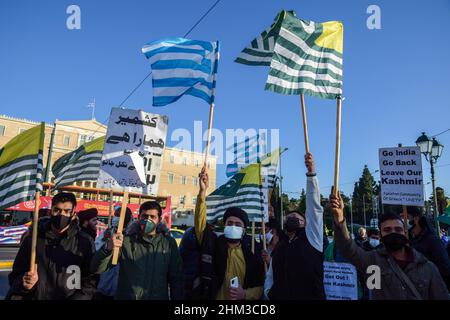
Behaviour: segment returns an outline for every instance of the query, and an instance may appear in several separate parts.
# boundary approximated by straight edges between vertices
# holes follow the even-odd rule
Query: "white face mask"
[[[370,240],[369,241],[371,246],[375,248],[376,247],[380,244],[380,241],[377,239],[370,238]]]
[[[243,228],[238,226],[225,226],[224,230],[224,234],[227,239],[238,240],[236,239],[241,239],[243,234]]]

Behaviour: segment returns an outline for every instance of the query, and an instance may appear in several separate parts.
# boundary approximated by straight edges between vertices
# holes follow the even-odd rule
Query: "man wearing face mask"
[[[448,288],[450,291],[450,259],[441,241],[437,236],[434,230],[430,225],[425,216],[424,216],[420,207],[412,206],[407,207],[409,226],[409,238],[411,241],[411,246],[422,254],[428,259],[436,265]]]
[[[325,299],[325,295],[323,285],[323,209],[320,204],[320,192],[313,157],[311,153],[305,154],[305,164],[307,169],[306,204],[306,214],[304,216],[297,212],[288,213],[285,225],[285,229],[287,233],[288,239],[280,242],[272,256],[273,284],[268,293],[269,300],[321,300]]]
[[[157,232],[158,226],[161,222],[162,209],[156,201],[147,201],[140,206],[138,221],[132,223],[127,229],[125,235],[114,233],[109,242],[97,252],[92,260],[91,269],[97,274],[103,273],[111,268],[112,253],[114,248],[120,248],[118,285],[115,296],[115,300],[169,300],[178,300],[182,298],[182,278],[181,261],[175,239],[169,235]]]
[[[12,272],[9,276],[10,290],[8,296],[12,299],[57,300],[65,299],[82,300],[90,300],[95,292],[96,278],[89,271],[89,266],[95,250],[92,238],[85,233],[80,231],[75,213],[76,199],[72,193],[59,193],[53,197],[50,218],[40,220],[38,226],[38,235],[36,249],[36,272],[29,272],[29,268],[31,252],[31,231],[25,238],[15,259]],[[74,274],[73,270],[74,266],[80,269],[79,287],[73,285],[74,281],[70,277]]]
[[[449,300],[449,293],[441,276],[436,266],[420,253],[409,246],[401,218],[395,213],[386,213],[380,217],[379,224],[382,246],[372,251],[366,251],[355,244],[350,237],[346,224],[343,211],[344,206],[340,196],[330,195],[329,206],[333,216],[336,243],[343,256],[361,272],[366,273],[368,267],[374,265],[380,268],[380,274],[381,278],[380,289],[372,289],[371,294],[373,300]]]
[[[255,252],[251,252],[251,237],[246,234],[246,229],[249,224],[247,213],[242,209],[235,207],[231,207],[226,210],[223,217],[225,227],[224,234],[218,237],[215,241],[212,257],[213,271],[214,275],[212,281],[211,298],[219,300],[256,300],[261,298],[263,292],[264,278],[264,265],[261,255],[261,248],[259,244],[255,244]],[[209,178],[205,167],[200,174],[200,187],[194,219],[196,237],[199,244],[201,244],[206,230],[206,191],[209,185]],[[238,284],[236,288],[230,286],[231,279],[238,277]]]

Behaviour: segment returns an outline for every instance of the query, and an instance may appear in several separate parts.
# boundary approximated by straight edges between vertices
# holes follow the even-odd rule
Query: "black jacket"
[[[425,257],[436,265],[443,279],[446,284],[448,289],[450,290],[450,259],[441,240],[436,236],[433,229],[423,224],[423,231],[416,237],[412,237],[412,234],[410,232],[410,242],[412,247],[424,255]]]
[[[303,228],[297,232],[295,237],[291,241],[284,239],[278,244],[272,256],[273,284],[268,294],[270,300],[325,300],[325,295],[323,285],[323,254],[314,248],[307,239],[305,229]]]
[[[90,300],[95,292],[97,282],[96,277],[89,272],[89,266],[93,255],[95,251],[94,243],[90,236],[80,230],[76,221],[71,222],[68,230],[60,237],[53,233],[49,220],[44,220],[39,222],[38,227],[38,235],[36,251],[36,260],[39,279],[34,288],[29,291],[23,287],[22,280],[25,273],[29,271],[30,264],[32,231],[30,231],[23,241],[14,262],[12,271],[9,276],[10,289],[6,298],[13,299],[56,300],[66,299],[81,300]],[[76,271],[79,268],[81,274],[79,280],[80,288],[77,290]]]
[[[264,264],[261,253],[261,246],[255,242],[255,253],[252,253],[251,248],[251,236],[245,235],[241,242],[242,249],[245,261],[245,277],[242,286],[243,289],[251,288],[260,286],[264,286],[265,275],[264,268]],[[212,289],[213,296],[210,298],[215,299],[223,283],[225,276],[227,266],[228,252],[228,246],[227,239],[222,235],[215,241],[215,249],[213,261],[214,268],[213,291]]]

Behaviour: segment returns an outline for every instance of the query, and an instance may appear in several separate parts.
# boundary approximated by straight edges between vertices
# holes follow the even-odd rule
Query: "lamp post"
[[[433,191],[433,195],[434,201],[433,200],[434,213],[435,225],[437,234],[439,237],[439,223],[437,219],[438,217],[438,213],[437,196],[435,182],[435,176],[434,165],[440,156],[442,155],[443,147],[434,137],[431,140],[423,131],[422,134],[416,141],[416,145],[420,148],[421,153],[424,155],[426,160],[430,163],[431,171],[431,179]]]

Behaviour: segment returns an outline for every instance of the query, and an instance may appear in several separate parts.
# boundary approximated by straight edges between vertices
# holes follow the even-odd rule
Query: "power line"
[[[432,135],[432,137],[436,137],[449,131],[450,131],[450,129],[446,129],[448,130],[445,130],[435,135]]]

